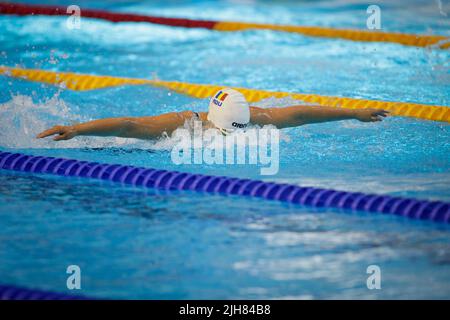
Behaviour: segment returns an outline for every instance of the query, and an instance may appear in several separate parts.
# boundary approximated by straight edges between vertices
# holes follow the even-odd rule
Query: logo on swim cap
[[[220,91],[214,96],[213,101],[213,103],[220,107],[225,99],[228,95],[228,94],[222,91]]]
[[[228,88],[223,88],[216,93],[211,99],[209,105],[208,120],[212,122],[216,127],[220,129],[233,130],[237,128],[243,128],[250,122],[250,112],[249,105],[242,93],[241,93],[236,90]]]
[[[248,125],[246,124],[242,124],[234,122],[232,124],[233,127],[240,128],[244,128]]]

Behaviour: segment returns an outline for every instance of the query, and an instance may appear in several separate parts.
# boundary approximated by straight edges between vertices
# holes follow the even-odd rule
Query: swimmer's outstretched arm
[[[251,113],[250,123],[261,125],[266,125],[271,124],[280,129],[283,128],[294,127],[306,124],[319,123],[333,121],[355,119],[364,122],[371,122],[380,121],[388,115],[388,111],[381,109],[349,109],[320,106],[316,106],[296,105],[294,106],[275,108],[268,108],[250,107]]]
[[[129,138],[148,139],[153,139],[161,137],[165,131],[169,136],[173,131],[184,124],[186,119],[192,118],[193,112],[190,111],[178,112],[168,113],[156,116],[140,117],[107,118],[78,124],[69,126],[58,125],[44,131],[37,135],[37,138],[41,138],[56,135],[53,140],[57,141],[64,140],[68,140],[76,136],[112,136]]]

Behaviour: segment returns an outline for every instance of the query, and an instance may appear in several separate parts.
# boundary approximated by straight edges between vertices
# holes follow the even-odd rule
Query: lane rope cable
[[[216,194],[244,196],[284,202],[295,204],[315,207],[343,209],[353,211],[360,211],[380,213],[445,223],[450,223],[450,203],[439,201],[429,201],[383,195],[367,194],[359,192],[350,192],[311,187],[303,187],[295,185],[256,180],[198,174],[114,164],[92,162],[70,159],[27,155],[19,153],[0,152],[0,169],[40,174],[48,174],[69,177],[76,177],[97,179],[120,183],[139,187],[169,190],[184,190]]]
[[[201,20],[178,18],[159,17],[126,13],[110,12],[101,10],[83,9],[81,11],[81,17],[101,19],[113,22],[145,22],[170,26],[190,28],[203,28],[220,31],[239,31],[253,29],[262,29],[296,33],[311,37],[336,38],[355,41],[372,42],[385,42],[396,43],[409,46],[441,48],[446,48],[450,47],[450,42],[448,37],[437,35],[421,35],[392,32],[384,32],[373,30],[341,29],[328,27],[312,26],[279,25],[271,24],[225,21]],[[47,6],[0,2],[0,14],[9,15],[41,15],[68,16],[72,14],[67,12],[67,8],[59,6]]]
[[[35,69],[9,68],[11,67],[0,66],[0,73],[7,76],[60,86],[76,91],[100,89],[115,86],[132,85],[149,85],[157,87],[161,87],[196,98],[203,99],[210,98],[217,91],[224,87],[217,85],[197,84],[182,82],[132,78],[92,75],[64,72],[47,71]],[[307,94],[269,91],[263,90],[233,87],[240,92],[246,97],[248,102],[252,103],[272,97],[277,98],[291,97],[296,100],[300,100],[307,103],[325,106],[352,109],[377,108],[390,111],[392,115],[410,117],[428,120],[450,122],[450,107],[404,102],[394,102],[352,98],[344,97],[324,96],[315,94]]]

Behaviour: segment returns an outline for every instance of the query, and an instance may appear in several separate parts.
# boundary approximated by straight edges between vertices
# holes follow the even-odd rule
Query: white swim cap
[[[230,88],[225,88],[218,91],[211,99],[209,105],[209,110],[207,118],[210,121],[218,128],[222,131],[233,131],[233,130],[246,127],[250,120],[250,112],[249,105],[242,93]]]

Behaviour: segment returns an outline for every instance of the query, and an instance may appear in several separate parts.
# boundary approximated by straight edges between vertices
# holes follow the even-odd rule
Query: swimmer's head
[[[211,99],[209,105],[209,110],[207,118],[212,123],[224,134],[229,133],[237,129],[244,128],[247,126],[250,120],[250,112],[249,105],[244,96],[239,92],[233,89],[228,88],[224,88],[215,93],[215,94]]]

